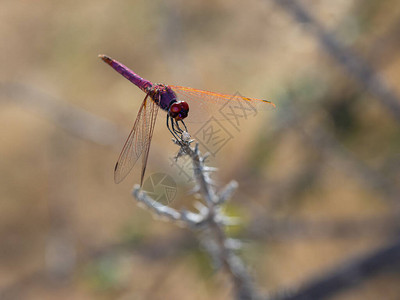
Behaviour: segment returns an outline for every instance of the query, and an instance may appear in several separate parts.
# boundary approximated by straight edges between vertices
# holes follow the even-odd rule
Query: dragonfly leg
[[[168,130],[170,131],[173,136],[177,141],[181,139],[179,138],[175,128],[174,125],[174,121],[169,115],[167,115],[167,119],[166,121]],[[172,131],[171,128],[169,124],[169,119],[171,118],[171,121]]]
[[[173,131],[175,135],[177,135],[181,134],[181,131],[177,122],[177,121],[172,118],[171,117],[171,122]]]
[[[176,126],[178,129],[178,131],[181,135],[183,132],[183,131],[181,127],[179,125],[179,121],[176,121]]]
[[[184,127],[186,132],[188,132],[188,130],[183,120],[180,120]]]
[[[168,129],[175,138],[175,134],[174,133],[171,129],[169,123],[170,116],[168,115],[167,114],[166,123]]]
[[[179,132],[177,133],[182,134],[183,132],[184,131],[180,128],[179,124],[179,121],[175,121],[176,126],[177,128],[176,132]]]
[[[181,134],[185,131],[187,132],[188,131],[186,126],[183,120],[178,120],[174,122],[176,122],[176,125],[178,129],[177,131]],[[179,121],[183,124],[185,130],[182,129],[179,124]]]

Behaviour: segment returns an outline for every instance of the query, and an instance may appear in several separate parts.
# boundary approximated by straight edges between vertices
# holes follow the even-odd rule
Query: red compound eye
[[[181,110],[181,108],[179,104],[177,103],[175,103],[171,105],[170,110],[171,113],[176,114],[180,112]]]
[[[169,113],[171,117],[177,120],[181,120],[187,117],[189,109],[189,105],[185,102],[183,101],[179,101],[181,102],[176,102],[171,105],[169,109]]]
[[[180,103],[182,110],[188,112],[189,110],[189,106],[185,101],[181,101]]]

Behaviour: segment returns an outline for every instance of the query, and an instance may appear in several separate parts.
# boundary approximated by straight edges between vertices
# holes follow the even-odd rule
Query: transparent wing
[[[169,85],[177,95],[179,100],[186,101],[189,105],[189,114],[186,120],[189,122],[203,122],[209,119],[211,116],[218,120],[230,120],[237,119],[238,115],[242,117],[247,117],[252,115],[256,115],[258,111],[270,110],[275,108],[275,104],[269,101],[265,100],[245,97],[237,93],[236,95],[223,94],[186,87]]]
[[[120,183],[129,173],[143,152],[144,151],[145,153],[143,157],[142,163],[146,164],[152,135],[158,110],[158,107],[154,101],[153,102],[147,94],[140,108],[133,127],[125,143],[115,167],[114,174],[114,179],[115,183]],[[142,180],[146,166],[142,164]]]
[[[142,186],[145,173],[147,165],[147,162],[149,154],[150,146],[153,134],[157,116],[159,106],[153,101],[151,100],[147,102],[149,105],[148,109],[149,113],[147,114],[146,115],[145,121],[143,124],[145,135],[144,139],[146,142],[144,146],[144,152],[142,158],[142,164],[141,181],[140,185]]]

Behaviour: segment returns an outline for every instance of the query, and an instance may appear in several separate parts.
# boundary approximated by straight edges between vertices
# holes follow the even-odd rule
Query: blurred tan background
[[[145,78],[153,81],[227,93],[239,92],[247,96],[272,100],[277,106],[276,110],[261,113],[233,134],[234,138],[217,154],[213,164],[221,170],[215,176],[221,184],[232,179],[239,181],[239,189],[227,207],[228,214],[242,218],[242,225],[227,229],[229,234],[246,242],[241,254],[261,291],[270,295],[293,293],[341,267],[370,256],[397,242],[399,230],[400,138],[399,82],[400,72],[400,6],[397,1],[302,1],[300,6],[279,4],[275,1],[63,1],[5,1],[0,2],[0,156],[0,299],[226,299],[231,297],[231,287],[225,275],[214,271],[210,261],[189,231],[153,218],[151,214],[137,206],[130,194],[132,186],[140,180],[139,165],[121,185],[113,183],[113,167],[144,96],[142,92],[98,59],[97,55],[104,53],[120,61]],[[348,287],[332,294],[332,299],[400,299],[399,261],[383,255],[368,273],[358,270]],[[171,172],[170,159],[177,151],[165,126],[165,114],[160,111],[149,160],[148,172]],[[177,178],[178,196],[172,205],[177,208],[191,208],[194,200],[186,194],[191,185]]]

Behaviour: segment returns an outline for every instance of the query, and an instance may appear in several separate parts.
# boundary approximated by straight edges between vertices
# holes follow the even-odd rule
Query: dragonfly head
[[[169,111],[169,115],[176,120],[182,120],[187,117],[189,110],[189,105],[184,101],[177,101],[179,102],[175,102],[170,106]]]

